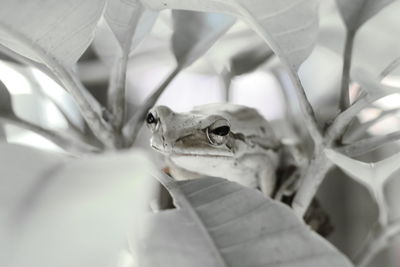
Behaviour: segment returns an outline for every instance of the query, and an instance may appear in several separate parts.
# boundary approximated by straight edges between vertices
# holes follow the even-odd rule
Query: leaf
[[[354,0],[350,1],[346,0],[336,0],[338,8],[340,12],[346,26],[348,30],[355,31],[384,8],[395,1],[393,0]]]
[[[162,211],[148,216],[144,222],[145,228],[139,231],[137,243],[138,266],[145,267],[149,266],[194,267],[207,266],[211,267],[220,266],[230,267],[257,266],[295,266],[324,266],[352,266],[346,258],[342,255],[330,244],[308,228],[288,207],[280,203],[264,197],[260,192],[220,178],[213,178],[209,177],[193,180],[177,182],[168,177],[159,177],[171,194],[178,209]]]
[[[72,0],[68,1],[46,0],[21,1],[5,0],[1,2],[0,17],[0,43],[22,55],[43,64],[44,58],[47,54],[54,58],[65,66],[70,66],[76,62],[89,45],[93,37],[93,32],[100,17],[103,11],[105,0],[90,0],[86,1]]]
[[[387,206],[384,197],[384,187],[393,173],[400,169],[399,160],[400,162],[400,153],[395,154],[392,156],[377,162],[367,163],[350,158],[342,154],[330,149],[326,149],[325,152],[326,156],[336,165],[348,174],[357,182],[363,185],[371,194],[378,205],[380,210],[380,217],[379,219],[382,224],[387,224]]]
[[[94,41],[94,48],[97,53],[106,64],[111,65],[117,56],[121,55],[123,49],[128,49],[130,54],[139,45],[144,38],[151,30],[158,15],[158,12],[154,12],[144,8],[140,2],[135,0],[125,1],[121,0],[109,1],[104,16],[104,20],[101,20],[96,31],[96,35]]]
[[[10,94],[8,90],[2,81],[0,81],[0,115],[5,116],[13,116],[14,114],[13,108],[12,106],[12,102]]]
[[[98,156],[89,156],[82,158],[72,158],[62,154],[51,153],[18,145],[0,144],[0,266],[15,267],[27,266],[58,267],[102,267],[115,266],[120,253],[126,244],[126,235],[140,215],[151,189],[149,172],[151,165],[142,152],[136,151]]]
[[[179,66],[183,68],[190,65],[207,51],[217,40],[224,33],[234,24],[235,20],[234,18],[226,15],[196,12],[184,10],[180,10],[178,11],[172,11],[174,32],[172,36],[172,49]]]
[[[161,2],[156,0],[144,0],[143,2],[151,8],[158,9],[163,9],[167,8],[176,9],[185,9],[209,12],[218,12],[232,14],[243,18],[268,44],[280,59],[284,61],[293,70],[297,70],[303,61],[308,57],[312,50],[316,39],[318,28],[318,18],[317,1],[313,0],[286,0],[282,1],[268,0],[233,0],[215,1],[211,0],[205,1],[179,1],[169,0]]]
[[[247,50],[242,51],[231,58],[230,63],[230,71],[233,76],[238,76],[243,74],[248,73],[254,70],[273,56],[273,51],[267,46],[263,44]]]

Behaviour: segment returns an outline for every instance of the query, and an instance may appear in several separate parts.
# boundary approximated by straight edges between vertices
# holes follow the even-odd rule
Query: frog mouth
[[[172,157],[206,157],[225,158],[231,158],[232,154],[230,153],[220,154],[209,152],[211,151],[205,152],[199,152],[199,151],[191,153],[172,149],[168,150],[164,149],[152,144],[151,147],[158,152],[162,154],[171,156]]]

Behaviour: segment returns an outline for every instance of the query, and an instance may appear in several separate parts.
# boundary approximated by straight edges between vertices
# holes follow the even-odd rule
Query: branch
[[[350,144],[360,138],[361,138],[364,133],[371,127],[375,124],[377,123],[385,117],[394,113],[400,112],[400,108],[394,108],[396,109],[384,110],[375,118],[365,123],[360,125],[352,132],[348,134],[344,137],[343,143],[346,144]]]
[[[378,232],[375,238],[366,244],[366,247],[363,248],[360,254],[355,261],[357,267],[367,267],[370,262],[380,251],[389,246],[394,237],[400,233],[400,222],[395,222],[390,224],[382,229]]]
[[[46,129],[27,121],[15,116],[0,116],[0,120],[7,124],[12,124],[25,129],[36,133],[51,141],[66,150],[70,152],[87,153],[99,152],[101,149],[82,142],[79,142],[76,140],[63,135],[60,133],[53,132],[52,130]]]
[[[180,71],[181,69],[178,65],[169,75],[163,83],[146,99],[144,103],[131,118],[128,122],[124,127],[123,131],[126,139],[126,146],[129,147],[133,144],[142,125],[149,110],[153,107],[160,96],[171,82],[176,76]]]
[[[354,143],[338,148],[338,151],[347,155],[351,157],[356,157],[362,155],[378,148],[390,142],[396,141],[400,139],[400,131],[396,131],[387,135],[381,136],[375,136],[363,139]]]
[[[344,60],[343,64],[342,75],[341,87],[340,100],[339,107],[341,111],[346,110],[346,108],[350,106],[349,92],[350,76],[351,67],[352,53],[355,33],[356,32],[352,30],[348,30],[346,36],[344,55],[343,60]]]

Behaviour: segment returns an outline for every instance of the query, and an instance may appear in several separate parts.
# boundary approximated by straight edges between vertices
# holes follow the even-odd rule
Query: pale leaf
[[[103,11],[105,0],[89,0],[85,1],[75,0],[66,1],[48,0],[17,1],[11,0],[4,0],[1,2],[0,17],[0,43],[22,55],[38,62],[44,63],[43,57],[48,56],[53,57],[65,66],[70,66],[76,62],[91,42],[97,22]]]
[[[346,0],[336,0],[338,8],[348,30],[356,31],[360,27],[367,21],[377,14],[384,8],[395,1],[393,0],[350,0],[352,1]]]
[[[395,154],[392,156],[377,162],[367,163],[350,158],[331,149],[326,149],[325,152],[326,156],[336,165],[348,174],[356,181],[364,186],[370,193],[377,204],[379,209],[379,214],[378,221],[383,226],[387,224],[389,219],[388,205],[387,205],[384,194],[384,187],[394,173],[400,169],[399,160],[400,162],[400,153]]]
[[[10,94],[8,90],[2,81],[0,81],[0,115],[5,116],[10,116],[14,115],[13,107],[12,106],[12,102]]]
[[[94,41],[94,46],[97,53],[107,64],[112,64],[115,57],[121,54],[122,50],[129,49],[130,53],[139,45],[144,38],[151,30],[158,15],[158,12],[154,12],[144,8],[140,2],[135,0],[125,1],[121,0],[109,1],[104,15],[104,19],[99,23]]]
[[[350,262],[328,242],[313,232],[286,206],[269,198],[265,198],[260,192],[223,179],[207,177],[195,180],[177,182],[168,177],[162,176],[160,180],[164,183],[174,199],[174,203],[179,208],[160,212],[148,216],[144,222],[145,228],[138,233],[139,237],[136,244],[136,253],[138,257],[138,266],[145,267],[149,266],[180,267],[214,267],[219,266],[223,267],[264,266],[294,266],[303,267],[336,266],[341,267],[352,266]]]
[[[330,149],[326,149],[325,152],[327,156],[332,162],[343,170],[350,175],[353,179],[366,187],[374,196],[377,192],[382,190],[384,185],[386,184],[393,173],[400,169],[400,152],[392,156],[377,162],[368,163],[356,160],[348,157],[342,154]]]
[[[234,24],[235,20],[233,17],[227,15],[206,13],[181,10],[179,11],[172,11],[172,15],[174,31],[172,38],[172,50],[180,67],[186,67],[190,65],[207,51],[218,39],[222,35]]]
[[[151,164],[141,152],[135,151],[117,154],[107,154],[100,156],[90,156],[78,159],[21,146],[2,144],[0,150],[0,266],[15,267],[30,266],[53,267],[103,267],[115,266],[119,256],[126,244],[126,234],[135,224],[135,218],[139,218],[151,188],[149,182],[153,180],[148,174]]]
[[[242,51],[231,58],[230,63],[230,71],[234,77],[236,76],[251,72],[264,63],[273,56],[273,51],[269,47],[263,44],[247,50]]]
[[[318,28],[318,14],[317,1],[313,0],[247,0],[199,1],[193,0],[189,1],[169,0],[164,1],[154,0],[144,0],[142,1],[150,7],[158,10],[167,8],[176,9],[186,9],[198,11],[227,13],[241,17],[265,40],[276,54],[282,60],[293,70],[297,70],[303,61],[308,57],[312,50],[316,40]]]
[[[376,77],[380,76],[381,72],[385,69],[392,63],[394,59],[400,56],[398,26],[400,22],[400,18],[398,15],[400,11],[400,1],[395,1],[387,8],[385,8],[375,15],[373,19],[367,22],[362,28],[358,30],[354,42],[352,61],[352,77],[355,69],[360,68],[366,69],[368,72]],[[343,46],[345,37],[340,19],[340,15],[335,13],[321,18],[319,37],[319,43],[328,48],[336,53],[338,62],[341,58],[343,53]],[[345,1],[350,3],[351,1]]]

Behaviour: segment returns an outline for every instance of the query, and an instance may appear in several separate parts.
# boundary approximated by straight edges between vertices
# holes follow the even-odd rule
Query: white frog
[[[276,183],[276,170],[279,163],[279,156],[281,145],[268,121],[261,116],[255,109],[240,105],[219,103],[198,106],[188,113],[177,113],[165,106],[157,106],[150,110],[146,119],[146,124],[152,130],[151,146],[156,150],[166,156],[168,166],[171,175],[178,180],[194,179],[204,176],[212,176],[224,178],[252,188],[258,188],[266,195],[270,196]]]

